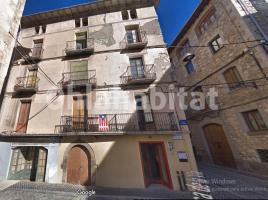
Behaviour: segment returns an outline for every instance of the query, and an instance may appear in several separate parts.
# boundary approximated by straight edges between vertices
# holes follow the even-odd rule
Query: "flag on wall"
[[[102,132],[109,131],[109,129],[107,115],[99,115],[99,131]]]

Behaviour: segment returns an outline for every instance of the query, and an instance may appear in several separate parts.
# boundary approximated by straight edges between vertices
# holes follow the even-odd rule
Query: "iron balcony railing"
[[[124,40],[121,45],[122,45],[122,48],[127,49],[131,49],[136,48],[145,47],[148,43],[147,33],[144,31],[136,30],[136,33],[127,32],[124,38]]]
[[[152,82],[157,79],[156,74],[155,65],[151,64],[152,65],[145,65],[140,67],[134,66],[129,66],[124,74],[121,75],[121,84],[126,85],[126,84],[145,83]]]
[[[29,54],[29,58],[33,60],[38,60],[42,59],[43,55],[43,51],[44,51],[42,47],[35,47],[33,48],[32,48]]]
[[[23,90],[37,90],[38,86],[39,78],[36,76],[30,76],[26,77],[19,77],[16,79],[16,83],[14,87],[15,92],[16,91]]]
[[[92,52],[94,49],[94,39],[90,38],[86,39],[80,40],[68,41],[67,40],[66,45],[65,52],[67,55],[83,53],[88,52]]]
[[[96,70],[88,70],[84,71],[68,72],[62,74],[63,78],[62,79],[62,86],[69,85],[79,86],[80,85],[89,85],[87,84],[95,85],[96,83]]]
[[[55,126],[55,133],[81,132],[132,132],[155,131],[177,131],[178,129],[175,116],[173,112],[163,112],[143,113],[135,112],[137,113],[119,114],[109,114],[105,115],[107,122],[107,126],[103,127],[100,123],[100,115],[90,115],[87,117],[79,117],[65,116],[61,117],[60,125]]]

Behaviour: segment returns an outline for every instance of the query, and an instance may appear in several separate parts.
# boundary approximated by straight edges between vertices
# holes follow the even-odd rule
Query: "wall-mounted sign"
[[[173,140],[183,140],[183,135],[181,133],[177,133],[173,135]]]
[[[188,125],[188,120],[180,120],[179,123],[179,125]]]
[[[174,143],[172,142],[168,142],[169,150],[169,151],[173,151],[174,149]]]

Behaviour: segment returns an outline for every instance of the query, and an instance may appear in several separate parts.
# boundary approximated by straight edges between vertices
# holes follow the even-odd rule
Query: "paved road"
[[[160,186],[153,186],[147,190],[100,188],[78,186],[67,184],[49,184],[43,183],[21,182],[0,182],[0,200],[92,200],[118,200],[163,199],[192,199],[193,195],[189,192],[173,192]],[[199,166],[200,171],[203,172],[206,179],[208,181],[212,191],[212,195],[214,199],[268,199],[268,177],[265,178],[243,173],[238,171],[222,167],[214,166],[202,163]],[[81,194],[81,192],[94,190],[96,194],[91,196]],[[77,194],[79,190],[80,194]]]
[[[205,176],[207,181],[208,181],[212,191],[212,195],[214,199],[268,199],[268,177],[261,177],[248,174],[239,172],[239,171],[222,167],[210,165],[203,163],[199,165],[199,171],[203,172]]]
[[[192,199],[192,194],[189,192],[174,192],[162,187],[156,186],[152,187],[147,190],[139,189],[123,189],[101,188],[87,187],[78,186],[67,184],[51,184],[41,183],[23,182],[19,182],[1,191],[0,192],[0,200],[92,200],[129,200],[162,199]],[[93,191],[97,193],[91,196],[80,193],[83,191]]]

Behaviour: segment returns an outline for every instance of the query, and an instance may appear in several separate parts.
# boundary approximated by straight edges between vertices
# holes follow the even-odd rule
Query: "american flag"
[[[107,117],[107,115],[99,115],[99,131],[102,132],[108,131],[109,129]]]

